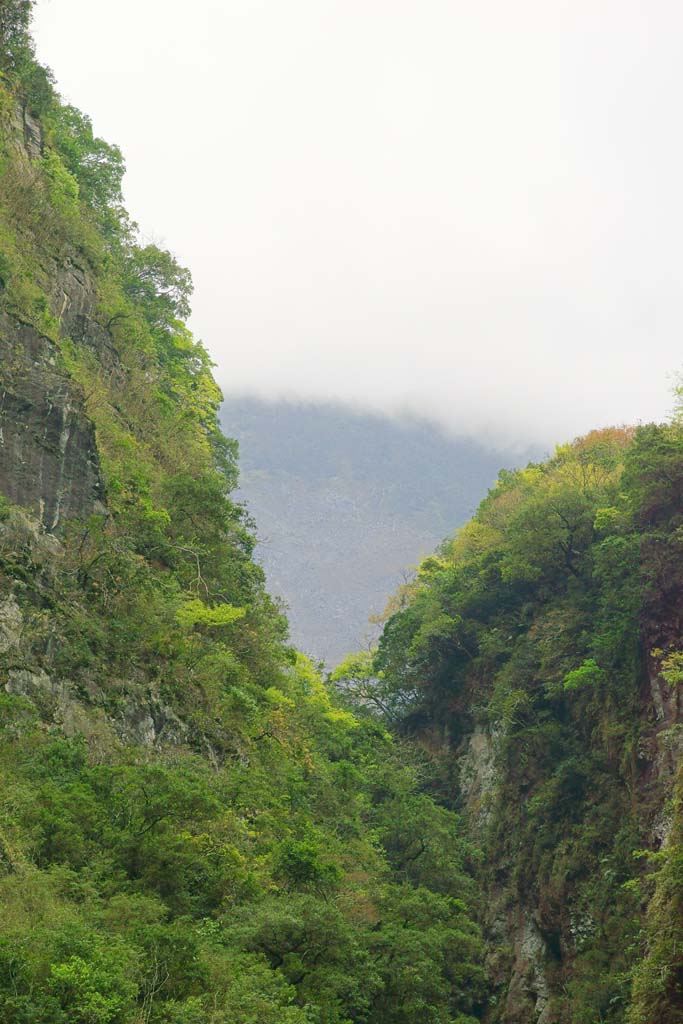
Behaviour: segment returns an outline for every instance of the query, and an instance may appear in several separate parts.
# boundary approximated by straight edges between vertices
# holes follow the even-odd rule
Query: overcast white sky
[[[683,5],[673,0],[196,0],[39,0],[35,24],[40,58],[53,68],[63,95],[91,115],[97,132],[123,148],[127,161],[126,194],[130,210],[148,237],[172,249],[192,270],[195,282],[193,327],[212,353],[224,391],[346,400],[385,410],[411,409],[463,432],[552,443],[602,424],[662,418],[670,411],[672,377],[683,365],[683,135],[681,128]]]

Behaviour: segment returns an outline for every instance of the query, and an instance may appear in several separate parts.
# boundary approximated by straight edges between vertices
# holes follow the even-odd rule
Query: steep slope
[[[408,571],[455,527],[467,520],[503,466],[510,468],[540,456],[540,452],[517,453],[497,451],[470,440],[450,438],[429,423],[412,420],[400,422],[335,406],[261,401],[257,399],[228,397],[220,411],[224,430],[240,442],[240,492],[256,519],[260,542],[255,554],[265,570],[270,589],[286,601],[294,640],[304,651],[333,665],[378,632],[368,619],[379,614]]]
[[[387,622],[372,666],[356,659],[339,671],[346,684],[380,702],[407,732],[417,735],[442,766],[442,788],[482,847],[483,924],[491,942],[489,966],[499,991],[487,1019],[507,1024],[624,1024],[672,1024],[683,1019],[683,949],[681,945],[683,728],[680,687],[683,676],[683,580],[681,573],[683,510],[683,423],[598,432],[562,448],[549,461],[503,476],[470,522],[421,567],[417,580],[402,591],[400,608]]]
[[[236,480],[235,446],[217,428],[218,393],[206,355],[184,326],[191,286],[189,275],[167,252],[139,243],[121,205],[122,155],[94,135],[88,118],[59,101],[47,73],[34,62],[27,29],[31,3],[5,0],[0,9],[0,641],[0,1018],[6,1024],[359,1024],[474,1021],[487,1002],[480,930],[474,921],[473,849],[459,835],[455,816],[425,795],[428,768],[370,718],[336,704],[309,662],[288,646],[285,621],[265,591],[244,512],[229,497]],[[427,836],[429,856],[415,856]]]

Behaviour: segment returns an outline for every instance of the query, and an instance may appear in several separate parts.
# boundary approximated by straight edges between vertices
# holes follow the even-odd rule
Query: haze
[[[97,133],[121,146],[127,158],[126,202],[147,237],[172,249],[192,270],[195,282],[193,327],[216,359],[218,379],[227,392],[344,401],[393,413],[408,411],[436,419],[455,432],[517,443],[562,440],[601,424],[665,418],[670,408],[672,379],[682,361],[683,152],[679,127],[683,72],[680,56],[683,9],[678,3],[619,0],[481,0],[477,3],[405,0],[197,0],[191,5],[170,0],[41,0],[35,23],[40,58],[53,68],[64,97],[92,115]]]

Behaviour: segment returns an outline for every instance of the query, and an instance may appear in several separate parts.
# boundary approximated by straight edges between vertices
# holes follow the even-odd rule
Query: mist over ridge
[[[679,51],[683,14],[678,6],[606,0],[600,4],[486,3],[482,4],[346,3],[341,0],[294,0],[286,5],[198,0],[191,19],[179,0],[122,0],[111,10],[86,0],[40,0],[35,11],[38,54],[53,68],[66,98],[90,112],[97,133],[121,145],[128,162],[126,202],[147,236],[159,239],[192,269],[195,282],[193,330],[208,345],[226,393],[350,402],[378,411],[426,414],[457,433],[490,438],[499,445],[537,443],[551,447],[602,424],[662,420],[670,409],[670,374],[680,366],[683,273],[678,253],[683,224],[683,146],[674,130],[683,80]]]
[[[221,409],[222,429],[240,444],[240,480],[238,496],[245,502],[256,523],[258,539],[257,558],[265,568],[270,589],[286,602],[294,641],[309,654],[332,665],[376,636],[379,628],[368,619],[381,614],[397,586],[411,575],[418,562],[471,516],[502,468],[511,468],[544,456],[542,448],[496,448],[470,438],[454,438],[426,419],[388,417],[339,404],[266,401],[253,396],[227,397]]]

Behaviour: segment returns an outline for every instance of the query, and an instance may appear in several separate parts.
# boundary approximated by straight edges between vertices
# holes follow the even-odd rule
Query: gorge
[[[522,468],[504,470],[468,523],[426,557],[392,600],[376,647],[343,660],[328,679],[290,644],[285,616],[267,592],[248,514],[236,499],[237,445],[219,430],[220,396],[206,351],[186,328],[192,279],[168,251],[140,240],[121,203],[121,152],[95,136],[89,118],[60,99],[49,73],[35,61],[29,30],[30,3],[6,0],[0,7],[0,768],[0,1019],[8,1024],[590,1024],[674,1024],[683,1020],[683,707],[683,421],[597,430]]]

